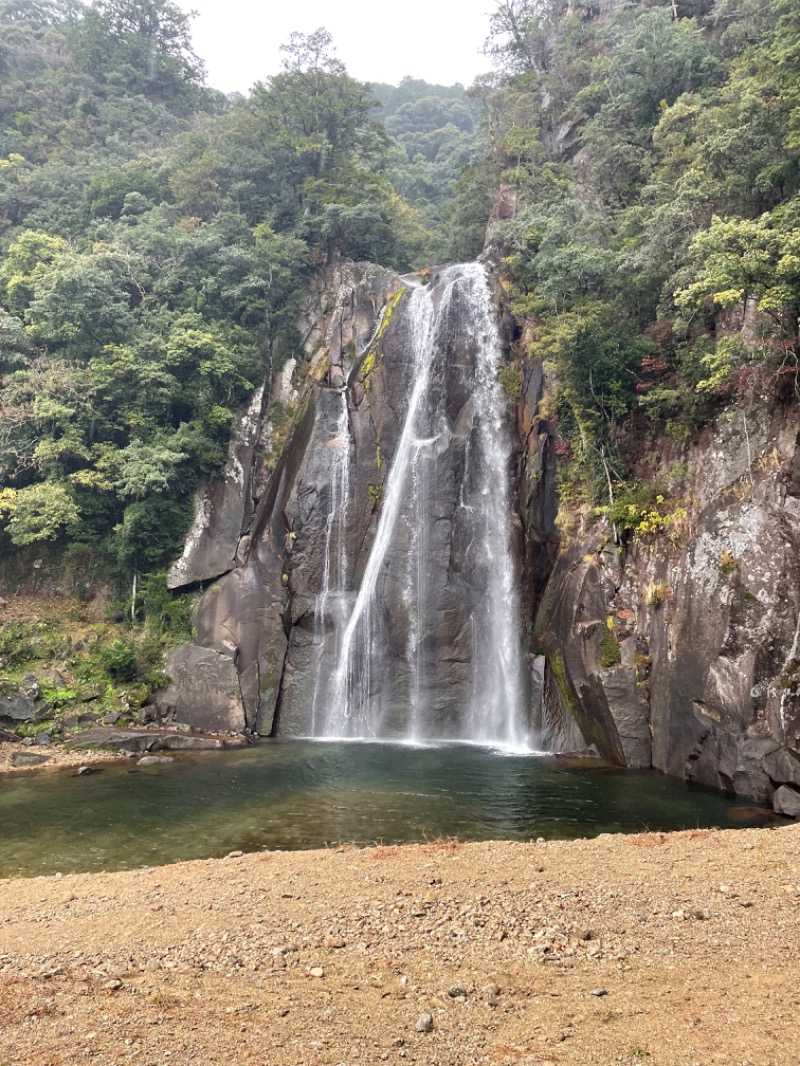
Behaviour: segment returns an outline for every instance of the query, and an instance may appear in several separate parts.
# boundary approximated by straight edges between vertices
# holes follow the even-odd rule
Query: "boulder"
[[[791,818],[800,818],[800,792],[792,787],[787,785],[782,785],[776,791],[773,797],[773,809],[778,813]]]
[[[14,695],[12,696],[0,697],[0,718],[12,721],[28,721],[36,717],[36,707],[33,699],[25,695]]]
[[[16,751],[12,754],[11,763],[13,767],[35,767],[46,764],[50,761],[48,756],[32,752],[22,751]]]
[[[234,658],[210,648],[203,648],[192,645],[184,645],[176,650],[167,662],[166,671],[171,683],[161,696],[162,702],[175,706],[175,721],[186,723],[200,731],[242,731],[246,725],[238,672]]]
[[[800,787],[800,755],[785,748],[779,748],[764,756],[761,764],[771,780],[777,784],[789,784]]]

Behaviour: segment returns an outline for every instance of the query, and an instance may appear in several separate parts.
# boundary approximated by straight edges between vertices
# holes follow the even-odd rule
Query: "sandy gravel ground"
[[[779,829],[605,837],[586,842],[451,844],[250,855],[117,874],[81,875],[0,882],[0,1062],[6,1066],[47,1066],[64,1063],[225,1066],[354,1066],[366,1063],[555,1066],[574,1063],[743,1064],[782,1066],[800,1062],[797,1022],[800,1004],[800,826]]]
[[[57,744],[42,746],[35,745],[28,747],[16,742],[0,742],[0,772],[4,773],[25,770],[29,772],[32,767],[13,767],[12,756],[16,753],[29,753],[43,756],[49,761],[40,768],[44,770],[50,767],[78,766],[124,758],[120,754],[105,751],[83,750],[70,751]],[[0,846],[2,846],[2,827],[0,827]]]

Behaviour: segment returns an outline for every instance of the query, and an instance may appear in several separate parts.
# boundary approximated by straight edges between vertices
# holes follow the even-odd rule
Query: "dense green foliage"
[[[192,493],[200,477],[218,469],[226,456],[232,419],[256,383],[271,379],[289,353],[300,354],[295,329],[300,294],[309,272],[336,253],[409,269],[430,246],[426,194],[400,196],[388,177],[405,150],[379,122],[380,106],[368,87],[348,77],[325,30],[289,39],[282,72],[254,86],[249,96],[228,99],[204,86],[202,64],[192,51],[188,17],[169,0],[98,0],[87,8],[71,0],[0,0],[0,538],[19,546],[61,539],[90,549],[120,579],[154,571],[174,557],[190,517]],[[461,157],[433,144],[426,153],[442,187],[455,178]],[[471,137],[475,119],[460,89],[445,91],[445,110]],[[403,100],[393,112],[406,135],[421,129],[402,117]],[[439,116],[425,119],[424,132],[436,140]],[[437,186],[436,211],[445,196]]]
[[[479,254],[492,210],[510,292],[531,352],[547,358],[559,383],[558,421],[567,487],[603,504],[628,473],[622,428],[634,418],[681,435],[692,432],[741,389],[755,367],[776,396],[797,392],[797,317],[800,306],[800,15],[793,0],[650,0],[598,6],[590,0],[501,0],[491,21],[488,49],[496,68],[468,91],[406,79],[398,86],[366,86],[347,75],[325,31],[289,39],[283,70],[240,97],[226,98],[205,86],[202,63],[192,50],[188,16],[168,0],[0,0],[0,537],[4,546],[68,539],[76,553],[89,552],[119,579],[157,573],[174,555],[188,523],[196,481],[224,462],[233,417],[257,382],[269,381],[289,353],[300,353],[295,330],[300,294],[309,272],[339,253],[404,269]]]
[[[677,435],[695,430],[722,403],[734,400],[752,371],[778,397],[797,389],[797,318],[800,296],[800,14],[793,0],[658,0],[620,4],[604,18],[591,0],[565,5],[558,0],[503,0],[493,18],[489,46],[497,72],[483,84],[494,151],[473,178],[474,196],[492,180],[502,187],[507,219],[498,234],[516,310],[529,323],[530,351],[548,358],[560,383],[559,413],[568,486],[591,498],[604,498],[629,471],[620,449],[625,423],[641,416]]]
[[[428,263],[438,263],[470,257],[461,253],[459,235],[453,232],[454,194],[464,169],[474,164],[486,152],[486,138],[481,122],[483,108],[479,99],[466,93],[461,85],[446,87],[433,85],[417,79],[404,78],[397,87],[381,84],[372,85],[373,92],[382,105],[381,117],[388,134],[395,140],[388,157],[387,174],[397,192],[408,206],[398,221],[400,229],[411,245],[416,261]],[[483,244],[483,225],[479,222],[478,248]]]

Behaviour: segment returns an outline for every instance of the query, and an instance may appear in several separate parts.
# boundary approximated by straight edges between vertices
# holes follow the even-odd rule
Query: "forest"
[[[466,90],[406,79],[398,86],[362,84],[348,75],[326,30],[292,36],[284,47],[284,68],[243,95],[226,97],[206,84],[202,60],[192,49],[190,18],[168,0],[1,0],[0,11],[0,515],[3,552],[47,542],[62,547],[75,566],[89,559],[121,587],[140,574],[154,604],[189,523],[195,486],[224,463],[233,418],[257,383],[271,381],[289,355],[299,355],[298,301],[309,276],[334,255],[372,261],[403,271],[477,257],[488,234],[522,333],[503,382],[513,400],[525,360],[541,355],[553,374],[561,499],[604,509],[621,528],[666,530],[674,519],[658,488],[633,478],[632,441],[651,432],[689,436],[749,388],[789,400],[797,394],[797,319],[800,286],[800,14],[793,0],[654,0],[644,3],[502,0],[487,26],[487,74]]]

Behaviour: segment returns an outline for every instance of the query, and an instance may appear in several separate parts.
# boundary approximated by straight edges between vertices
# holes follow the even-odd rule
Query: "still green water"
[[[602,833],[734,825],[734,800],[651,773],[634,773],[587,765],[578,767],[540,756],[502,754],[468,746],[415,748],[373,743],[266,742],[245,750],[178,757],[173,764],[139,768],[130,762],[112,762],[92,776],[77,777],[71,769],[0,775],[0,877],[119,869],[224,855],[233,849],[307,849],[340,842],[395,843],[449,837],[465,840],[587,837]]]

